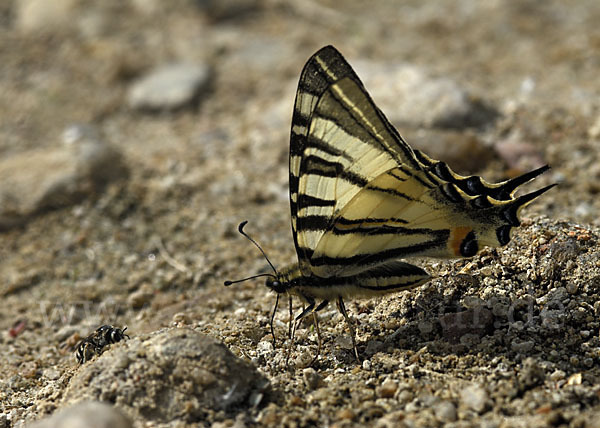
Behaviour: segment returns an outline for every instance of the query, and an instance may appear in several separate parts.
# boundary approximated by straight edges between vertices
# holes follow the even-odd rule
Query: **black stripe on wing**
[[[316,215],[310,215],[304,216],[297,217],[297,230],[301,233],[305,231],[317,231],[324,230],[330,226],[331,218],[330,216]]]
[[[336,179],[337,178],[345,180],[355,185],[362,187],[366,186],[368,182],[366,178],[350,171],[346,171],[341,163],[335,162],[331,162],[317,156],[309,155],[303,161],[301,175],[310,174],[332,179]]]
[[[297,205],[299,209],[300,209],[312,206],[322,207],[329,206],[335,206],[336,202],[335,200],[323,199],[316,197],[311,196],[304,194],[300,194],[298,198]]]
[[[390,222],[407,224],[408,222],[401,218],[364,218],[352,220],[347,219],[343,217],[337,217],[335,221],[336,221],[336,225],[352,227],[353,226],[359,226],[363,224],[370,224],[385,223]]]
[[[375,253],[367,254],[359,254],[349,257],[338,257],[320,256],[311,258],[310,263],[313,266],[348,266],[352,265],[369,267],[368,266],[381,264],[390,260],[406,257],[417,256],[422,253],[438,248],[445,248],[449,238],[450,231],[446,229],[440,230],[434,230],[428,229],[427,233],[431,238],[417,244],[389,249]]]
[[[412,228],[400,226],[395,226],[389,223],[374,227],[369,227],[367,222],[363,222],[365,226],[357,226],[349,228],[338,227],[341,222],[337,218],[335,225],[329,230],[335,235],[355,234],[359,236],[370,235],[368,236],[377,235],[399,234],[408,236],[411,235],[426,235],[431,233],[432,229],[422,228]]]

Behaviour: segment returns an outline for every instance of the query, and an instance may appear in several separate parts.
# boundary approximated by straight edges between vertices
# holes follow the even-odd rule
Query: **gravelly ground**
[[[0,428],[20,426],[62,410],[82,399],[104,400],[129,417],[134,426],[183,426],[189,424],[224,426],[445,426],[466,427],[599,426],[600,386],[598,211],[600,132],[600,5],[594,0],[566,3],[558,1],[362,2],[213,1],[135,2],[71,0],[4,2],[0,6],[0,171],[0,346]],[[358,341],[363,363],[355,362],[343,320],[332,305],[320,314],[324,345],[320,358],[307,369],[316,349],[316,334],[310,321],[301,325],[291,351],[287,341],[287,305],[280,307],[274,326],[279,345],[273,349],[268,321],[275,299],[258,280],[223,288],[223,280],[243,278],[268,268],[258,252],[235,231],[240,220],[249,219],[248,229],[279,267],[294,260],[287,195],[287,154],[291,109],[299,73],[308,56],[325,44],[333,44],[344,53],[406,140],[461,171],[498,181],[548,162],[553,168],[525,190],[556,182],[560,185],[525,210],[526,220],[506,248],[485,250],[473,259],[457,261],[418,260],[436,278],[418,289],[381,299],[347,302],[348,311],[358,323]],[[135,104],[130,92],[140,79],[163,65],[195,64],[185,69],[192,84],[182,93],[150,88],[151,104]],[[77,342],[101,324],[127,326],[131,339],[111,346],[99,357],[78,367],[72,353]]]

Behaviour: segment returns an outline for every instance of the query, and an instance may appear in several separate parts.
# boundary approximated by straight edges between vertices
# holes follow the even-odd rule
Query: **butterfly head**
[[[287,283],[278,276],[269,276],[266,280],[265,284],[268,288],[276,293],[280,294],[286,292],[288,288],[289,288]]]

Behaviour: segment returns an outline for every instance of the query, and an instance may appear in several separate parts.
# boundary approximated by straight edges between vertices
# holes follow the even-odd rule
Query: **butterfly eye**
[[[266,283],[265,283],[268,288],[276,292],[277,293],[284,293],[287,289],[287,288],[279,279],[275,278],[275,279],[271,278],[267,278]]]
[[[265,282],[266,286],[273,289],[274,288],[279,287],[281,283],[276,279],[270,278],[272,277],[268,277]]]

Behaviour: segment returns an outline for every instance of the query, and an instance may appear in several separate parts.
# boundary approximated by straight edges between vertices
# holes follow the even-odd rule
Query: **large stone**
[[[129,105],[133,108],[141,110],[159,111],[164,110],[174,110],[191,104],[208,85],[210,78],[210,70],[208,66],[202,64],[176,63],[161,66],[153,70],[135,82],[129,90],[128,99]]]
[[[358,61],[353,61],[358,73],[375,102],[391,121],[399,125],[406,123],[415,126],[461,129],[466,127],[483,125],[498,116],[497,111],[471,95],[467,90],[451,79],[446,77],[433,77],[425,69],[411,64],[393,63],[381,63]]]
[[[236,357],[222,344],[216,340],[188,328],[163,329],[145,337],[133,337],[129,340],[114,344],[101,355],[81,366],[65,391],[63,402],[69,404],[82,400],[96,400],[113,402],[136,421],[144,420],[164,423],[177,419],[190,423],[204,421],[211,412],[220,411],[232,415],[245,408],[258,405],[263,398],[268,382],[252,365]]]
[[[120,411],[116,408],[105,403],[93,401],[79,403],[63,410],[59,411],[50,417],[46,418],[29,425],[29,428],[54,428],[58,427],[63,428],[131,428],[133,423]]]
[[[65,145],[57,147],[26,151],[0,160],[0,231],[24,223],[33,215],[38,214],[46,210],[67,206],[82,200],[89,194],[98,191],[110,181],[127,176],[128,170],[120,153],[115,147],[104,142],[93,128],[87,125],[73,125],[65,131]]]

